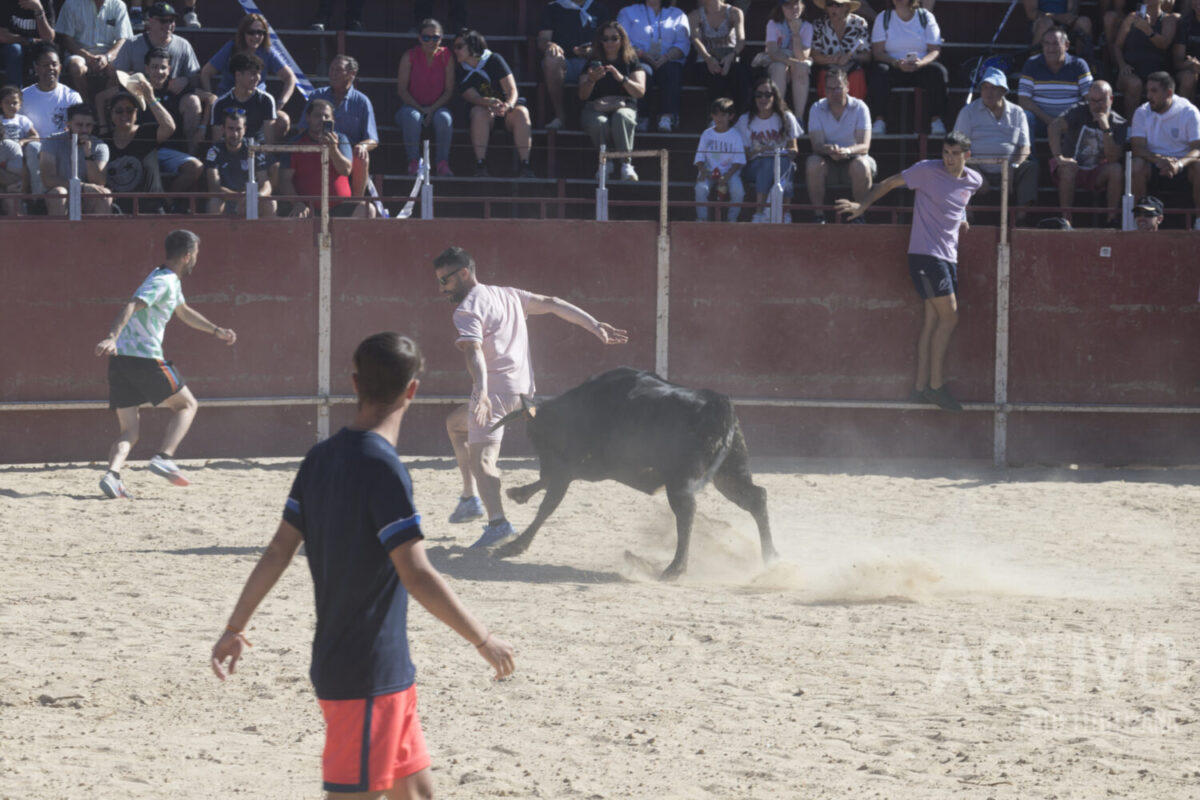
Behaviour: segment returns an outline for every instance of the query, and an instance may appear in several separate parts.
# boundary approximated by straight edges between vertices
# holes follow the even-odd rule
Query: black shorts
[[[1191,187],[1187,167],[1183,168],[1172,177],[1167,177],[1156,163],[1150,163],[1150,176],[1147,187],[1148,191],[1166,193],[1177,192],[1190,196]]]
[[[185,387],[185,382],[171,361],[131,356],[114,355],[110,357],[108,369],[108,380],[110,391],[109,407],[113,410],[139,406],[146,402],[156,406]]]
[[[955,263],[930,255],[908,253],[908,257],[910,276],[917,294],[924,299],[947,296],[957,293],[957,268]]]

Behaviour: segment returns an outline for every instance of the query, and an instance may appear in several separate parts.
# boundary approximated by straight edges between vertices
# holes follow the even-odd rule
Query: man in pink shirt
[[[970,139],[957,130],[944,138],[941,160],[922,161],[876,185],[862,204],[839,198],[837,202],[838,213],[852,220],[862,215],[868,207],[895,188],[906,187],[915,190],[913,217],[908,253],[910,276],[924,307],[924,322],[919,336],[916,380],[909,402],[934,404],[945,410],[961,411],[962,407],[944,384],[943,364],[951,335],[957,323],[957,251],[959,231],[968,227],[965,214],[967,203],[983,183],[980,173],[966,166],[971,147]]]
[[[627,332],[596,320],[587,312],[559,298],[534,294],[520,289],[487,285],[477,282],[474,259],[461,247],[449,247],[433,261],[441,293],[457,305],[453,318],[458,334],[455,345],[465,353],[467,367],[472,379],[471,400],[450,413],[446,424],[463,482],[463,493],[449,522],[462,523],[482,517],[486,508],[488,522],[482,535],[471,547],[492,547],[517,533],[504,516],[498,458],[504,428],[491,433],[490,427],[521,404],[520,394],[532,395],[535,389],[526,322],[527,315],[550,313],[594,333],[604,344],[619,344],[628,341]]]

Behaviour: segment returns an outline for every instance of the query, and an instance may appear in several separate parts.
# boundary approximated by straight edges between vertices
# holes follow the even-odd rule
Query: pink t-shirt
[[[521,394],[533,394],[535,389],[530,353],[525,309],[533,295],[517,288],[477,284],[455,310],[453,320],[459,335],[455,342],[480,341],[488,375],[488,394],[512,397]]]

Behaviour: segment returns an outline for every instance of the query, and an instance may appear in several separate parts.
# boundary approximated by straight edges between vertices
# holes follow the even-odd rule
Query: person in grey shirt
[[[1009,88],[1007,76],[999,69],[992,67],[985,71],[981,80],[980,97],[964,107],[957,117],[954,128],[971,139],[973,158],[978,159],[1003,157],[1008,159],[1013,172],[1010,178],[1010,198],[1019,207],[1028,207],[1037,200],[1037,162],[1030,158],[1031,144],[1026,114],[1021,107],[1005,99]],[[995,163],[973,163],[989,184],[980,194],[999,187],[1002,173],[1002,165]],[[1018,208],[1016,212],[1018,220],[1024,215]]]
[[[67,112],[67,126],[65,131],[54,135],[45,140],[40,155],[41,174],[46,187],[46,204],[49,215],[66,216],[68,209],[68,196],[70,180],[72,176],[72,135],[78,135],[77,158],[77,170],[74,174],[81,182],[83,211],[87,213],[102,214],[111,212],[112,202],[106,185],[107,178],[105,170],[109,157],[108,147],[92,134],[96,121],[95,111],[87,104],[80,103],[71,106]]]
[[[157,1],[146,10],[147,23],[145,32],[125,42],[115,59],[109,66],[109,73],[115,83],[115,69],[131,73],[141,71],[146,54],[151,48],[164,47],[170,55],[171,73],[170,91],[176,95],[190,86],[196,88],[201,67],[192,45],[186,40],[174,35],[178,15],[171,4]]]

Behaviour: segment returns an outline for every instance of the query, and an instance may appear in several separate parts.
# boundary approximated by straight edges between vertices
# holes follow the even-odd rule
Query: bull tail
[[[509,422],[522,418],[533,418],[536,413],[536,407],[528,396],[521,394],[521,407],[508,413],[489,428],[489,432],[494,432],[504,426]]]

